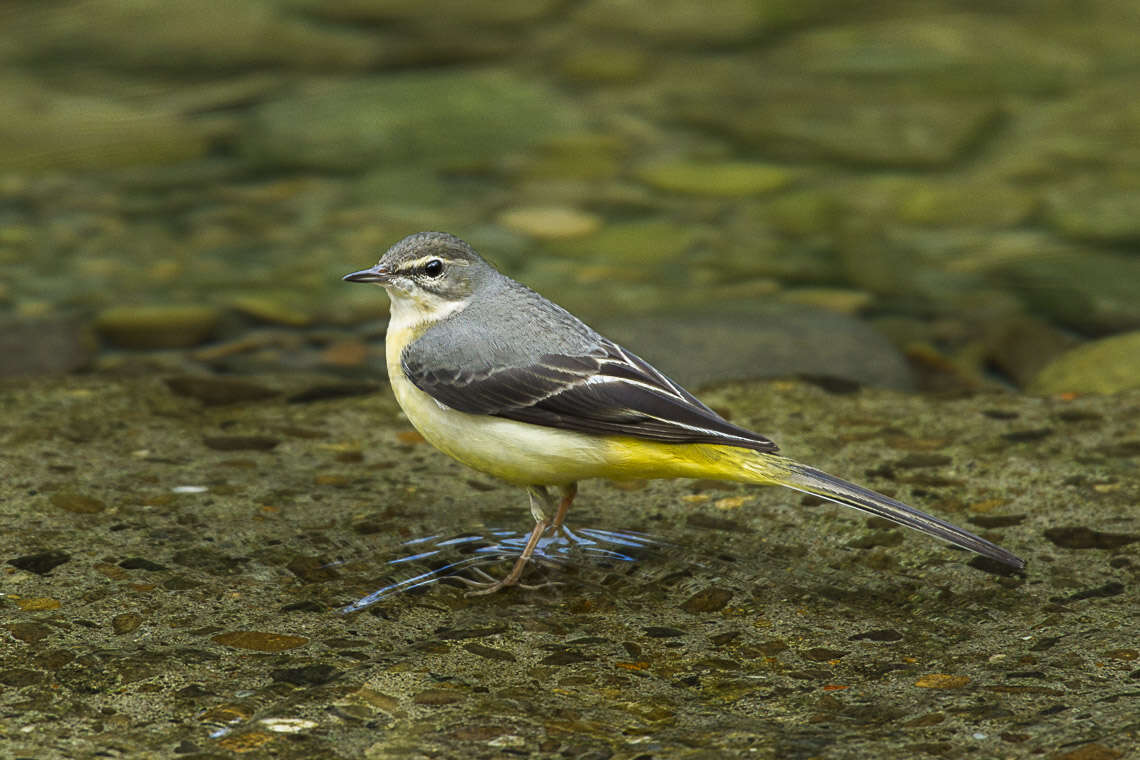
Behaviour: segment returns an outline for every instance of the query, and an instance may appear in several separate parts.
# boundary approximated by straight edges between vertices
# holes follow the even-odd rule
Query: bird
[[[874,515],[966,549],[1019,571],[1026,561],[994,543],[887,496],[783,456],[771,439],[728,421],[645,360],[602,335],[563,308],[497,270],[463,240],[444,232],[421,232],[404,237],[385,252],[374,267],[344,275],[343,281],[381,285],[390,297],[389,323],[385,337],[385,358],[392,391],[407,418],[425,440],[468,467],[527,489],[535,525],[511,570],[499,580],[465,580],[477,588],[469,594],[490,594],[518,583],[543,536],[561,529],[581,481],[594,478],[623,479],[698,478],[784,486]]]

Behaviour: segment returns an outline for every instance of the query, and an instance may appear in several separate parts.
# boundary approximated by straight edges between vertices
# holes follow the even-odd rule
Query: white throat
[[[421,329],[436,324],[466,307],[467,301],[449,301],[435,295],[421,291],[411,295],[393,288],[388,290],[391,304],[388,332],[403,333],[407,330],[417,334]]]

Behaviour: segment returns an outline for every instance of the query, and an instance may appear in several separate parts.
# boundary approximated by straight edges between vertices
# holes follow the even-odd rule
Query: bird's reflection
[[[473,583],[472,575],[479,579],[487,577],[481,568],[515,558],[522,552],[529,536],[528,532],[492,529],[482,533],[466,533],[449,537],[438,534],[412,539],[400,545],[412,553],[388,561],[387,565],[397,567],[425,562],[445,562],[433,569],[409,577],[375,591],[340,609],[342,615],[357,612],[384,599],[449,578],[467,583]],[[637,562],[675,545],[651,535],[635,531],[614,531],[592,528],[573,530],[563,525],[556,534],[542,537],[533,555],[533,562],[551,566],[565,566],[578,561],[606,564]]]

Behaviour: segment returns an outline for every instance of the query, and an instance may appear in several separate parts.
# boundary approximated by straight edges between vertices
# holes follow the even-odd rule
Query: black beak
[[[359,271],[345,275],[342,279],[349,282],[378,283],[383,284],[391,280],[391,272],[385,267],[378,265],[371,268]]]

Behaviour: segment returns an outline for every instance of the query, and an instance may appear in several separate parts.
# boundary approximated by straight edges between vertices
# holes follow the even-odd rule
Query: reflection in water
[[[510,530],[491,530],[485,533],[468,533],[446,538],[438,534],[409,540],[400,545],[410,548],[413,553],[388,561],[387,565],[396,566],[425,561],[445,562],[439,566],[382,588],[340,609],[341,614],[357,612],[383,599],[449,578],[470,582],[464,573],[471,573],[483,579],[487,576],[480,568],[518,557],[525,545],[530,533]],[[556,535],[543,536],[534,552],[533,562],[553,566],[565,566],[582,560],[603,563],[636,562],[674,545],[647,534],[634,531],[612,531],[590,528],[573,530],[563,525]],[[462,555],[458,558],[449,560],[449,556]]]

